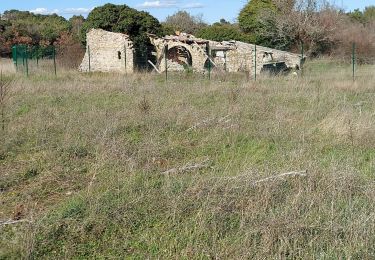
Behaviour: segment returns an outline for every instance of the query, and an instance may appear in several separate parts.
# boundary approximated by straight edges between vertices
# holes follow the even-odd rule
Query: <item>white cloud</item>
[[[202,8],[205,6],[201,3],[189,3],[182,6],[183,9],[191,9],[198,8]]]
[[[94,8],[67,8],[63,10],[63,13],[66,14],[86,14],[90,13],[93,9]]]
[[[144,3],[139,5],[138,7],[147,9],[150,8],[164,8],[177,7],[177,2],[175,1],[145,1]]]
[[[50,10],[46,9],[48,8],[37,8],[33,10],[30,10],[30,12],[36,14],[40,14],[44,15],[56,13],[56,14],[60,12],[59,11],[58,9]]]
[[[29,11],[35,14],[41,14],[43,15],[54,14],[54,13],[62,15],[67,14],[71,15],[75,15],[82,14],[82,15],[90,13],[93,9],[94,8],[67,8],[62,10],[56,9],[50,10],[46,8],[38,8]]]
[[[137,7],[145,9],[160,8],[178,8],[185,9],[200,8],[204,7],[204,5],[200,3],[181,3],[181,1],[165,0],[158,0],[154,1],[146,1],[143,3],[137,6]]]

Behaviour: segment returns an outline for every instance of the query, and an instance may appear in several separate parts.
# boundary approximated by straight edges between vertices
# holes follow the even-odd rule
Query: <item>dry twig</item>
[[[296,171],[284,173],[278,175],[272,176],[262,179],[252,182],[252,184],[256,184],[265,182],[270,181],[272,181],[278,179],[284,179],[284,177],[293,177],[297,176],[306,177],[307,175],[307,170],[303,171],[296,172]]]
[[[19,223],[26,222],[31,223],[31,221],[26,219],[22,219],[20,220],[12,220],[4,221],[0,221],[0,226],[10,225]]]
[[[173,168],[162,173],[162,174],[166,174],[179,173],[190,171],[198,169],[206,168],[210,167],[208,161],[209,163],[209,159],[207,159],[203,161],[203,162],[195,164],[188,164],[182,167],[174,168]]]

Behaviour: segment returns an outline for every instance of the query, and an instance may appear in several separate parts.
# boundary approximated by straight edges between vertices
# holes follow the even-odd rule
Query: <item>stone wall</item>
[[[169,49],[176,48],[184,50],[184,54],[176,52],[167,61],[168,70],[173,71],[179,71],[184,70],[184,65],[183,61],[187,58],[182,56],[188,52],[191,60],[191,64],[185,64],[192,67],[193,70],[199,72],[205,72],[205,64],[208,60],[207,45],[209,45],[211,50],[211,60],[217,69],[225,69],[229,72],[248,72],[250,75],[259,74],[264,64],[273,61],[281,61],[285,62],[288,68],[299,69],[301,56],[297,54],[259,46],[257,46],[257,65],[255,69],[255,45],[237,41],[221,42],[210,41],[203,39],[195,38],[193,35],[183,34],[178,36],[167,36],[160,38],[154,35],[149,35],[150,39],[156,50],[155,54],[157,62],[156,66],[160,72],[165,71],[165,45]],[[134,55],[133,44],[126,34],[108,32],[100,29],[92,29],[87,35],[87,50],[79,70],[84,72],[91,71],[127,73],[134,73]]]
[[[166,40],[162,38],[150,37],[151,42],[156,48],[156,52],[157,62],[156,66],[157,66],[160,72],[165,71],[165,46],[167,45],[169,50],[175,47],[184,47],[190,54],[192,58],[192,66],[193,70],[200,72],[204,71],[204,65],[207,59],[207,55],[205,51],[206,44],[189,43],[189,44],[185,42],[172,40]],[[182,65],[178,66],[173,61],[167,60],[168,71],[180,71],[184,69]]]
[[[211,58],[217,69],[225,69],[229,72],[248,72],[253,76],[256,69],[256,74],[259,74],[264,64],[273,61],[284,61],[289,68],[298,69],[300,64],[300,55],[274,49],[258,46],[256,54],[257,58],[257,66],[255,67],[255,45],[242,42],[233,41],[229,42],[217,42],[196,38],[192,35],[184,36],[167,36],[163,38],[154,37],[150,37],[152,44],[154,44],[156,48],[156,54],[158,62],[156,65],[160,71],[165,71],[164,47],[168,45],[168,49],[178,46],[183,47],[189,51],[192,57],[192,70],[199,72],[204,72],[205,70],[204,66],[208,58],[208,54],[206,50],[206,46],[208,43],[212,51]],[[173,71],[178,71],[183,70],[183,66],[176,66],[168,59],[168,70]]]
[[[213,56],[213,60],[218,67],[223,69],[226,67],[227,72],[238,72],[243,71],[248,72],[252,75],[254,75],[255,65],[255,45],[241,42],[224,42],[220,43],[216,42],[210,42],[211,49],[220,48],[224,49],[227,46],[227,50],[216,52],[216,56]],[[300,55],[292,53],[269,48],[261,46],[257,46],[256,49],[257,62],[256,73],[259,74],[264,64],[269,62],[276,61],[284,61],[289,68],[294,69],[299,69],[301,57]],[[224,56],[224,52],[226,53]]]
[[[87,35],[87,43],[85,56],[79,68],[80,71],[85,72],[91,71],[94,72],[107,72],[130,73],[134,73],[134,65],[133,61],[134,55],[132,42],[127,35],[120,33],[114,33],[99,29],[92,29]]]

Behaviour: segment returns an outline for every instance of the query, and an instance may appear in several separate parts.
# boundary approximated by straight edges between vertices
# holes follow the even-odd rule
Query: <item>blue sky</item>
[[[210,23],[215,22],[223,18],[231,22],[234,22],[241,8],[248,0],[129,0],[125,1],[111,0],[104,1],[98,0],[65,0],[61,1],[41,0],[36,1],[14,0],[1,0],[0,12],[11,9],[26,10],[44,14],[53,13],[53,12],[68,18],[74,14],[81,14],[86,16],[93,7],[102,5],[108,2],[116,4],[126,4],[134,8],[147,11],[162,21],[168,16],[179,10],[186,10],[193,14],[202,14],[205,21]],[[375,0],[331,0],[331,4],[332,2],[348,11],[357,8],[362,9],[366,6],[375,5]]]

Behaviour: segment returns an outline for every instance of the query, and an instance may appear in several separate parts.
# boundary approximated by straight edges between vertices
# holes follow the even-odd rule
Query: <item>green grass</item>
[[[201,75],[171,74],[167,85],[159,75],[131,75],[81,74],[71,71],[62,71],[58,76],[39,74],[28,78],[18,75],[6,104],[6,131],[1,133],[0,160],[0,220],[12,219],[19,210],[22,218],[32,221],[0,227],[0,259],[18,258],[47,259],[130,258],[134,259],[155,258],[207,259],[218,258],[249,258],[332,259],[341,258],[370,259],[375,257],[375,164],[374,75],[363,72],[372,67],[359,67],[357,81],[353,83],[348,66],[335,66],[333,62],[315,61],[307,64],[304,77],[260,78],[257,83],[246,81],[244,74],[228,75],[214,74],[210,82]],[[257,183],[261,179],[282,173],[307,170],[307,177],[289,177]]]

